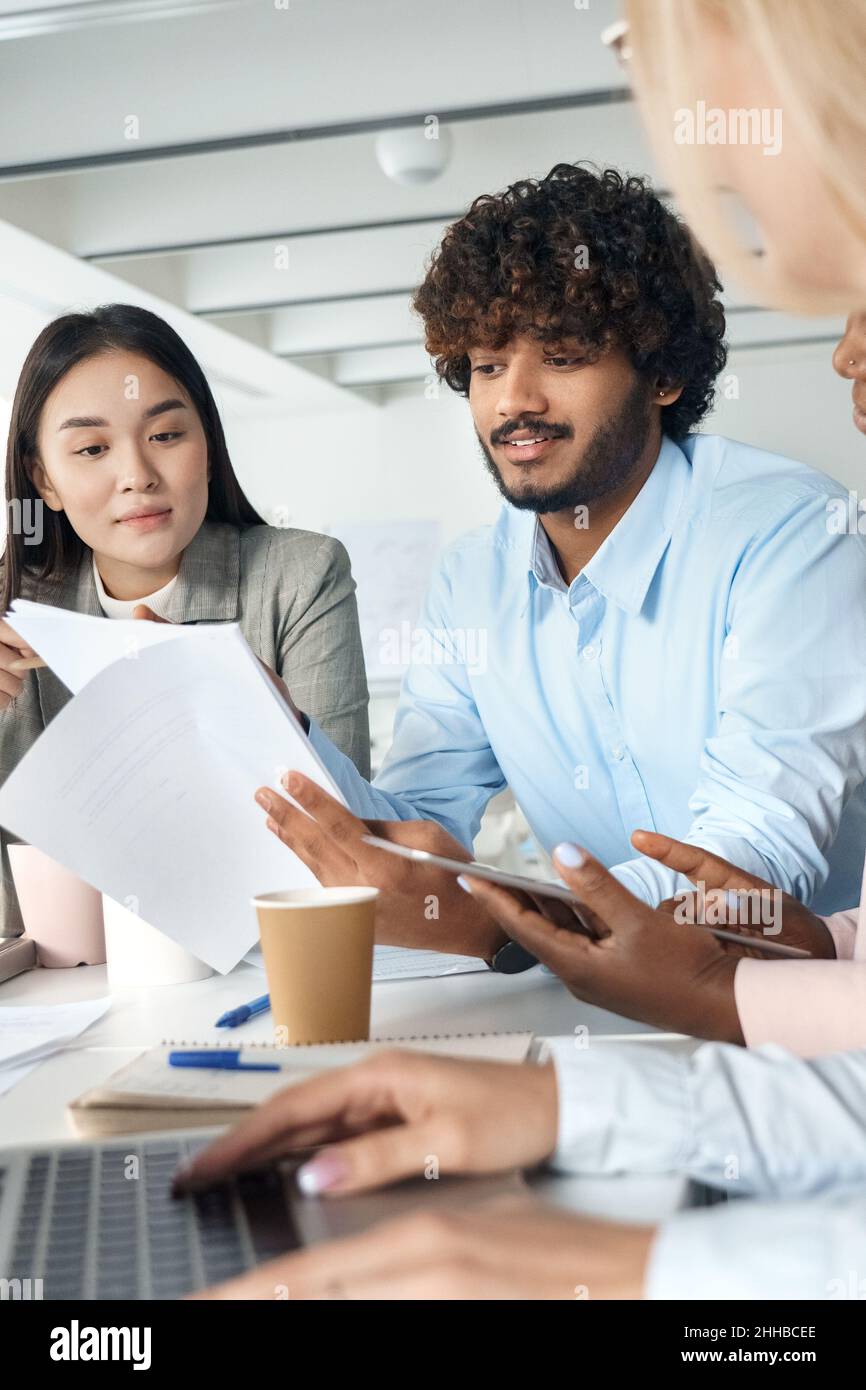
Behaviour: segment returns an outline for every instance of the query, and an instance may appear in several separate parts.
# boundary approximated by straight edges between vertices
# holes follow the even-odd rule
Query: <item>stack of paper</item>
[[[43,1059],[62,1048],[104,1014],[111,1003],[109,997],[55,1006],[0,1006],[0,1094],[9,1089]]]
[[[256,893],[314,885],[317,879],[301,860],[266,830],[254,793],[259,785],[278,786],[282,772],[292,767],[311,777],[339,800],[345,800],[316,756],[286,703],[248,646],[237,624],[176,626],[92,617],[16,600],[11,617],[15,627],[76,695],[48,726],[0,790],[0,823],[25,842],[35,845],[219,971],[229,971],[259,937],[251,899]]]
[[[9,616],[14,626],[76,696],[49,725],[0,790],[0,823],[25,842],[36,846],[218,970],[227,973],[258,941],[258,929],[251,898],[258,893],[314,885],[318,881],[306,865],[268,831],[253,794],[260,784],[280,788],[280,775],[289,768],[305,773],[345,805],[345,800],[235,623],[189,626],[106,619],[16,599]],[[394,947],[377,947],[373,974],[376,980],[432,977],[486,969],[479,959]],[[259,951],[248,958],[260,964]]]

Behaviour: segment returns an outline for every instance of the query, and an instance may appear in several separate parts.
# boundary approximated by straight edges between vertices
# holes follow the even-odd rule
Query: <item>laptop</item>
[[[170,1194],[173,1172],[220,1132],[196,1130],[144,1135],[83,1144],[25,1146],[0,1150],[0,1299],[91,1300],[171,1300],[235,1277],[265,1261],[324,1240],[355,1233],[379,1221],[422,1207],[457,1209],[499,1196],[527,1191],[521,1174],[514,1172],[499,1177],[415,1179],[376,1193],[329,1199],[302,1196],[294,1181],[294,1172],[309,1155],[303,1153],[268,1169],[244,1174],[205,1192],[176,1199]]]

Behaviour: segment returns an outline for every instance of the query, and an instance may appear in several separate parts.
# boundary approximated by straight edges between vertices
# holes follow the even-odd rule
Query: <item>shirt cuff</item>
[[[549,1040],[548,1046],[556,1071],[559,1112],[558,1140],[550,1162],[554,1169],[592,1174],[658,1172],[676,1171],[686,1166],[693,1147],[694,1122],[690,1107],[687,1057],[651,1043],[594,1044],[584,1036]]]
[[[814,1057],[832,1052],[866,1048],[866,961],[801,960],[797,961],[766,961],[743,959],[738,962],[734,977],[735,1001],[745,1042],[751,1049],[767,1043],[777,1043],[801,1057]]]
[[[644,1283],[644,1297],[651,1300],[824,1299],[840,1296],[834,1292],[834,1276],[844,1276],[851,1264],[843,1225],[852,1221],[845,1208],[822,1203],[757,1203],[744,1198],[731,1202],[679,1213],[662,1224],[651,1247]]]
[[[611,867],[610,873],[635,896],[652,907],[656,907],[663,901],[679,892],[692,889],[690,882],[671,870],[646,857],[640,857]]]
[[[854,950],[859,918],[859,908],[854,908],[822,918],[834,941],[837,959],[852,959],[854,955]]]

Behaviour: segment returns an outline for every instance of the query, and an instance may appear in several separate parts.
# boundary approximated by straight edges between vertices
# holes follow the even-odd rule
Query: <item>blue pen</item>
[[[176,1067],[246,1071],[258,1071],[277,1072],[283,1069],[276,1063],[240,1062],[240,1050],[222,1050],[214,1049],[205,1051],[173,1051],[169,1053],[168,1061],[170,1066]]]
[[[223,1014],[216,1022],[216,1027],[235,1027],[246,1022],[250,1018],[268,1010],[270,1006],[269,995],[266,994],[248,1004],[242,1005]]]

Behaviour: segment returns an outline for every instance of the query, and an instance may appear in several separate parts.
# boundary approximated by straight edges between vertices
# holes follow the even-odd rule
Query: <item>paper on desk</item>
[[[257,893],[317,884],[311,870],[264,827],[265,816],[253,797],[258,785],[279,786],[279,775],[289,767],[303,772],[344,803],[342,796],[234,624],[178,628],[184,639],[142,648],[134,658],[116,661],[95,675],[55,717],[0,789],[0,823],[27,843],[35,845],[223,973],[231,969],[259,937],[251,898]],[[96,621],[108,630],[122,625],[102,619]]]
[[[39,1060],[28,1062],[7,1067],[0,1067],[0,1095],[4,1094],[11,1089],[39,1065]]]
[[[454,974],[484,971],[488,968],[484,961],[478,958],[388,945],[376,945],[374,949],[373,972],[373,982],[441,977]],[[264,971],[264,961],[260,946],[254,946],[245,957],[246,962]]]
[[[11,1075],[13,1084],[26,1069],[48,1055],[59,1050],[103,1015],[111,1005],[110,997],[52,1006],[0,1006],[0,1090],[7,1089],[3,1082]]]
[[[12,604],[7,619],[12,627],[38,654],[65,685],[75,694],[96,675],[116,661],[133,658],[146,648],[179,638],[188,638],[191,634],[200,635],[204,629],[132,619],[106,620],[102,617],[77,613],[17,598]]]
[[[485,962],[479,958],[447,954],[434,951],[412,949],[388,945],[378,945],[374,949],[373,981],[404,980],[416,978],[430,978],[488,970]]]

